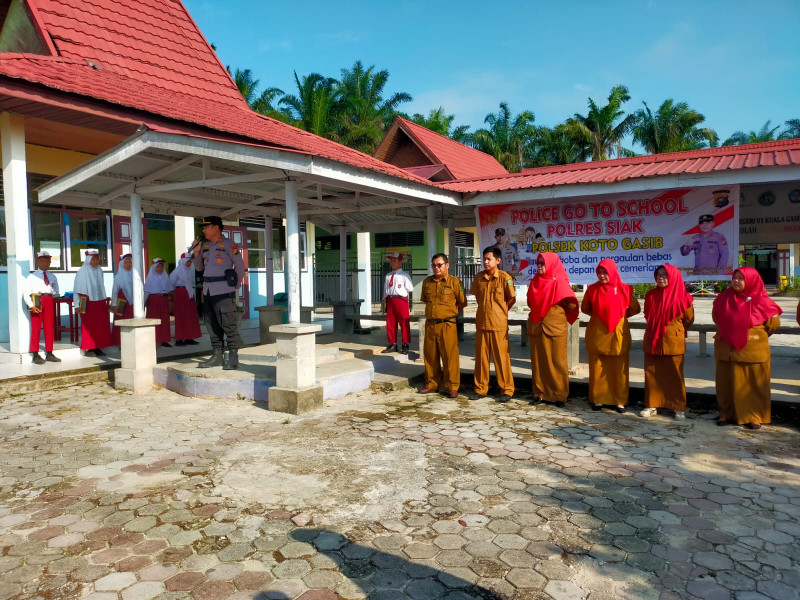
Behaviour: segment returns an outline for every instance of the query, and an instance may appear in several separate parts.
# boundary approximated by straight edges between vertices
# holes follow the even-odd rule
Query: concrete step
[[[87,367],[72,370],[29,375],[8,379],[0,380],[0,398],[13,397],[19,395],[62,388],[77,385],[84,385],[97,382],[113,382],[113,369],[103,367]]]

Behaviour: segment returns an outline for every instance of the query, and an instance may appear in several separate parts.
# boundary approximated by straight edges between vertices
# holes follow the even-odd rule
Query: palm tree
[[[585,161],[587,157],[587,146],[578,142],[570,133],[567,123],[562,123],[552,128],[544,126],[536,128],[535,156],[530,166],[543,166],[567,164]]]
[[[486,116],[484,122],[489,127],[478,130],[467,138],[469,145],[493,156],[510,172],[517,172],[530,163],[531,146],[536,134],[534,124],[535,117],[532,111],[524,111],[513,118],[507,102],[501,102],[497,114],[491,113]]]
[[[403,92],[395,93],[384,99],[384,90],[390,73],[386,70],[376,71],[374,64],[366,69],[360,60],[355,62],[351,69],[342,69],[338,89],[342,102],[342,112],[343,116],[339,129],[339,135],[342,143],[371,155],[383,137],[386,130],[398,113],[397,108],[401,103],[413,100],[412,96]]]
[[[286,112],[279,111],[273,103],[277,99],[285,95],[282,89],[275,87],[271,87],[263,90],[259,96],[250,103],[251,107],[255,112],[275,118],[286,121],[289,117]]]
[[[635,119],[634,115],[628,115],[622,118],[625,113],[621,108],[622,104],[630,99],[628,88],[622,85],[613,87],[608,97],[608,104],[604,106],[598,106],[592,98],[587,99],[589,110],[586,116],[576,114],[566,122],[569,133],[576,143],[585,144],[591,151],[591,160],[606,160],[614,153],[618,156],[631,155],[631,151],[621,148],[621,140],[632,129]]]
[[[676,102],[672,99],[666,99],[654,114],[644,101],[644,109],[636,110],[633,131],[633,138],[635,142],[639,142],[649,154],[682,151],[714,146],[717,142],[717,136],[715,131],[711,129],[698,127],[705,119],[703,115],[689,107],[686,102]]]
[[[800,138],[800,119],[792,119],[785,121],[786,129],[780,134],[779,139],[791,139]]]
[[[337,87],[337,82],[332,78],[327,78],[317,73],[313,73],[300,79],[295,71],[294,75],[298,93],[297,95],[284,95],[279,102],[293,121],[293,125],[310,132],[331,139],[336,139],[341,109],[341,95]]]
[[[430,130],[445,136],[449,136],[450,132],[455,116],[446,114],[444,107],[441,106],[430,111],[427,116],[417,113],[410,117],[411,121],[424,127]]]
[[[257,89],[260,81],[254,78],[251,69],[244,69],[244,70],[237,68],[235,72],[231,72],[231,67],[227,65],[226,69],[233,79],[237,87],[248,105],[252,105],[252,102],[256,99]]]
[[[747,133],[740,131],[735,132],[721,145],[725,146],[747,144],[772,141],[776,140],[776,132],[781,126],[771,127],[771,120],[767,120],[759,131],[751,131]]]

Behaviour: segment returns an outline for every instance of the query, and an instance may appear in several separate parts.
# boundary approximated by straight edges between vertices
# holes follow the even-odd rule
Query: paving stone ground
[[[689,413],[687,421],[590,411],[579,398],[562,408],[414,395],[411,390],[350,395],[305,418],[270,413],[245,401],[190,399],[163,390],[135,395],[95,384],[6,399],[0,405],[0,599],[166,600],[391,598],[590,599],[799,599],[800,591],[800,437],[796,428],[779,424],[757,431],[715,426],[710,414]]]

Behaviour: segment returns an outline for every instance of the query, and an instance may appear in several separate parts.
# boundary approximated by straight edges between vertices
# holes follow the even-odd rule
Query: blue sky
[[[313,72],[335,77],[356,60],[390,71],[387,92],[408,91],[415,99],[401,107],[406,113],[424,112],[441,105],[461,123],[480,128],[486,113],[495,112],[500,101],[508,101],[514,114],[526,109],[534,111],[537,124],[554,125],[577,112],[585,114],[588,96],[603,104],[613,84],[628,85],[632,98],[624,107],[630,112],[642,107],[643,99],[653,109],[668,97],[684,101],[706,116],[706,125],[715,129],[723,140],[736,130],[758,130],[768,118],[776,125],[800,116],[800,47],[796,38],[800,25],[800,2],[793,0],[673,0],[540,2],[430,1],[374,2],[365,0],[284,2],[268,0],[184,0],[188,9],[227,66],[251,69],[263,86],[275,86],[294,94],[293,70],[301,76]]]

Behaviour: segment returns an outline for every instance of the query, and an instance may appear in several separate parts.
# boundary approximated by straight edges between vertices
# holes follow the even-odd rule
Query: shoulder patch
[[[234,255],[238,254],[239,251],[238,246],[237,244],[233,244],[231,247],[232,251]]]

